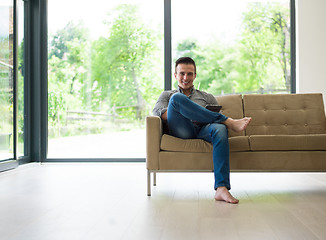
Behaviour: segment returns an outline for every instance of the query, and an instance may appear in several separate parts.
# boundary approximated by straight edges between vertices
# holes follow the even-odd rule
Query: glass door
[[[48,7],[48,106],[48,158],[145,158],[145,117],[149,115],[158,97],[163,90],[164,81],[163,10],[164,1],[138,0],[133,1],[123,0],[108,1],[48,0]]]
[[[14,63],[13,59],[14,51],[13,53],[14,39],[14,10],[13,1],[1,1],[0,4],[0,111],[1,115],[0,122],[0,161],[14,158],[14,145],[13,147],[14,129],[13,127],[14,123],[13,119],[14,111],[14,68]]]

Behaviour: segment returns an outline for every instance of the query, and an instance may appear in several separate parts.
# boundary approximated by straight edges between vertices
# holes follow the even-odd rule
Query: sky
[[[0,4],[0,37],[8,37],[9,27],[9,10],[8,6],[1,6]]]
[[[194,30],[196,31],[191,33],[202,37],[209,32],[211,26],[201,24],[206,19],[211,19],[210,22],[214,22],[215,26],[224,31],[234,29],[234,26],[238,23],[239,19],[236,15],[243,10],[246,2],[237,0],[237,6],[235,7],[233,1],[209,0],[201,0],[199,5],[195,5],[189,4],[190,0],[172,0],[173,24],[175,28],[180,30],[174,32],[176,38],[178,39],[184,37],[183,29],[189,33]],[[85,19],[85,23],[89,27],[92,34],[95,37],[105,34],[105,26],[102,24],[106,14],[112,7],[112,1],[94,0],[90,1],[64,0],[49,0],[49,32],[53,32],[59,28],[63,28],[68,21],[72,19]],[[142,16],[147,16],[148,22],[157,22],[158,19],[163,23],[164,0],[139,0],[133,1],[114,1],[120,3],[145,3],[142,8],[143,12]],[[234,14],[230,17],[230,8]],[[186,23],[186,21],[192,22],[192,26]],[[220,4],[224,5],[222,8]]]
[[[156,3],[159,1],[147,0],[117,0],[113,1],[97,0],[86,1],[74,0],[48,0],[48,11],[49,33],[54,32],[58,29],[63,28],[69,21],[74,20],[83,19],[85,24],[89,29],[93,38],[97,39],[98,37],[106,34],[107,26],[103,22],[107,17],[107,13],[118,4],[126,4],[130,3],[134,4],[141,3],[146,3],[146,9],[143,8],[144,13],[141,15],[148,16],[149,19],[157,19],[161,15],[163,18],[163,12],[159,15],[154,9],[158,9],[163,6],[163,4],[159,5]]]
[[[266,2],[269,0],[203,0],[199,1],[191,0],[171,0],[172,4],[172,27],[174,41],[178,41],[186,37],[187,34],[202,40],[217,37],[225,41],[232,41],[236,36],[239,31],[239,24],[241,20],[241,14],[245,9],[248,2]],[[160,20],[163,25],[164,0],[117,0],[113,1],[99,0],[86,1],[74,0],[48,0],[49,33],[53,33],[57,30],[64,27],[70,20],[75,20],[84,19],[84,22],[89,29],[93,38],[97,38],[106,34],[107,27],[103,24],[106,15],[114,5],[121,4],[142,4],[142,13],[141,15],[145,17],[145,21],[155,24]],[[0,0],[0,19],[5,16],[11,1],[9,0]],[[0,35],[7,35],[9,26],[3,25],[7,22],[2,20],[0,23]],[[290,0],[276,0],[280,2],[287,2]]]
[[[246,9],[248,2],[267,2],[267,0],[203,0],[199,1],[191,0],[171,0],[172,4],[172,33],[173,43],[190,37],[198,39],[198,41],[206,41],[213,38],[218,38],[223,42],[229,42],[235,39],[239,31],[239,27],[241,20],[241,13]],[[100,36],[106,36],[108,27],[103,24],[106,15],[114,5],[126,3],[138,4],[142,4],[141,10],[146,22],[156,25],[160,22],[163,30],[164,0],[117,0],[113,1],[95,0],[90,1],[70,0],[48,0],[49,33],[53,33],[58,29],[62,28],[71,20],[84,19],[85,25],[90,29],[92,39],[96,39]],[[287,2],[290,0],[276,0],[279,2]]]

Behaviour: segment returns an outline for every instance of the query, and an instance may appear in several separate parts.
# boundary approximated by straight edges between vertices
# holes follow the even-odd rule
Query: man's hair
[[[193,65],[195,70],[195,75],[196,73],[196,66],[195,62],[192,58],[188,57],[181,57],[176,61],[175,66],[175,71],[176,73],[177,66],[180,64],[189,64]]]

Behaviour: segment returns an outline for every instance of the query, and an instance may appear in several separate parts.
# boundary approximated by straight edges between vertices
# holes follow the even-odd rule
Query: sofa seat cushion
[[[165,133],[162,137],[161,142],[161,150],[167,151],[182,152],[212,152],[213,146],[212,148],[212,144],[206,141],[199,139],[183,139],[179,138],[166,134]]]
[[[213,148],[211,143],[208,142],[201,139],[185,139],[177,138],[167,134],[162,135],[161,144],[161,150],[165,151],[182,152],[195,152],[199,153],[212,152]],[[247,136],[235,136],[237,137],[233,137],[229,138],[230,147],[230,151],[248,151],[250,150],[249,145],[249,140]]]
[[[239,152],[250,151],[249,138],[248,136],[236,136],[238,137],[233,137],[229,138],[230,152]]]
[[[308,135],[254,135],[250,136],[249,140],[250,144],[251,151],[301,151],[299,150],[305,151],[309,151],[322,150],[326,151],[326,134],[312,134]]]

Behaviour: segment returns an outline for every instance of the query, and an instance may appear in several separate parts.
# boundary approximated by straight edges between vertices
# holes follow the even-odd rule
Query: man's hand
[[[161,119],[166,121],[167,119],[167,111],[166,111],[161,115]]]

